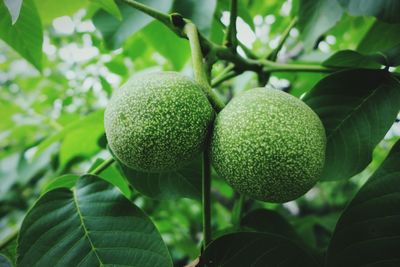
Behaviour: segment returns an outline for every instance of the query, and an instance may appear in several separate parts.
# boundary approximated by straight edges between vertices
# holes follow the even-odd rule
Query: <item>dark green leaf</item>
[[[172,199],[184,197],[191,198],[195,198],[199,199],[201,196],[201,185],[202,171],[201,156],[180,169],[175,171],[160,173],[148,173],[135,170],[127,167],[120,163],[120,165],[126,177],[132,186],[141,193],[151,198],[160,199]]]
[[[350,15],[357,16],[374,16],[383,21],[391,23],[396,23],[400,22],[400,1],[396,0],[378,0],[380,1],[372,0],[338,0],[343,7],[348,11]]]
[[[153,20],[151,17],[141,12],[126,4],[120,4],[119,6],[122,17],[122,22],[103,10],[99,10],[93,17],[93,22],[102,34],[108,48],[113,49],[119,48],[127,38],[141,29]],[[168,12],[172,5],[172,0],[142,0],[141,3],[154,8],[162,12]]]
[[[380,69],[382,65],[389,66],[396,66],[400,64],[400,44],[399,44],[389,49],[378,53],[368,54],[363,54],[356,51],[348,50],[339,51],[330,57],[322,63],[324,66],[331,67],[360,68]]]
[[[396,45],[400,43],[400,24],[390,24],[378,21],[376,21],[371,27],[358,46],[357,51],[364,53],[368,53],[381,52],[390,49]]]
[[[182,14],[184,17],[189,19],[195,23],[198,28],[200,32],[207,36],[209,35],[211,29],[211,25],[215,10],[216,6],[216,0],[205,0],[201,1],[195,0],[175,0],[173,8],[173,11]]]
[[[11,267],[13,266],[10,260],[4,255],[0,254],[0,267]]]
[[[18,240],[18,249],[17,266],[75,266],[79,265],[86,266],[102,266],[106,265],[133,266],[172,266],[171,259],[159,233],[150,220],[142,211],[124,197],[115,187],[93,175],[85,175],[79,179],[74,190],[58,189],[48,192],[40,198],[29,212],[23,222]]]
[[[339,219],[330,244],[327,257],[328,266],[400,266],[400,254],[399,254],[400,242],[400,140],[394,146],[388,156],[379,168],[361,189],[348,206]]]
[[[364,68],[377,69],[381,68],[380,60],[382,56],[380,55],[364,55],[358,52],[350,50],[343,50],[337,52],[323,62],[322,65],[328,67],[356,68]]]
[[[299,5],[298,17],[299,17],[298,25],[302,33],[302,38],[304,42],[306,49],[309,49],[313,47],[315,42],[320,36],[335,25],[340,19],[343,13],[342,8],[337,1],[333,0],[321,0],[317,1],[311,0],[300,0]]]
[[[310,267],[314,266],[318,266],[314,258],[306,251],[295,243],[290,240],[280,236],[268,233],[244,232],[237,232],[219,237],[207,246],[201,257],[201,262],[209,267],[216,266],[250,266],[254,267],[259,266],[306,266]]]
[[[383,56],[387,66],[396,66],[400,65],[400,43],[395,46],[381,53]]]
[[[7,9],[8,9],[12,19],[12,24],[15,24],[19,16],[23,0],[3,0],[5,5],[6,5]]]
[[[322,176],[322,180],[336,180],[349,178],[363,170],[371,162],[373,150],[392,125],[400,109],[400,83],[388,73],[383,71],[363,70],[348,70],[330,75],[322,80],[305,96],[304,100],[320,117],[326,129],[327,140],[326,161]]]
[[[23,57],[39,70],[42,70],[42,51],[43,35],[41,22],[33,0],[24,0],[20,12],[18,21],[13,26],[11,17],[3,1],[0,1],[0,38],[3,40]]]
[[[296,233],[293,228],[287,220],[281,215],[277,212],[273,210],[261,209],[257,209],[247,214],[242,218],[241,223],[241,227],[247,227],[259,232],[263,232],[272,233],[286,237],[290,239],[297,239],[300,237]]]

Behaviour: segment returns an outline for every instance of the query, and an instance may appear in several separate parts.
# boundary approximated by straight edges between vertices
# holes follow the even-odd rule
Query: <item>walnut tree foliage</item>
[[[258,0],[71,0],[62,2],[43,0],[0,0],[0,266],[186,266],[312,266],[400,266],[400,120],[400,2],[396,0],[281,0],[268,1]],[[321,119],[326,135],[325,161],[317,184],[299,198],[286,203],[264,202],[239,193],[228,184],[210,164],[208,139],[202,146],[203,152],[180,164],[180,168],[161,172],[148,172],[125,166],[113,153],[105,135],[104,114],[112,95],[127,81],[138,76],[163,71],[174,71],[196,79],[217,115],[231,99],[258,86],[281,90],[303,101]],[[298,162],[306,171],[308,162],[302,157]],[[302,125],[288,119],[285,124]],[[231,173],[238,173],[232,166]]]

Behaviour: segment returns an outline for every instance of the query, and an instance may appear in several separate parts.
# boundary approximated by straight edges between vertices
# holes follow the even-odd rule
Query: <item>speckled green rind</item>
[[[324,164],[326,140],[325,131],[319,117],[302,101],[284,92],[278,90],[262,88],[255,88],[233,99],[218,115],[215,122],[211,146],[211,155],[212,163],[217,172],[236,190],[255,199],[271,202],[286,202],[297,198],[307,192],[318,180]]]
[[[115,155],[121,162],[130,167],[138,170],[150,172],[160,172],[178,169],[202,150],[209,125],[212,121],[214,114],[212,107],[198,84],[181,74],[173,72],[161,72],[148,74],[130,79],[122,88],[114,93],[105,111],[105,130],[109,145]]]

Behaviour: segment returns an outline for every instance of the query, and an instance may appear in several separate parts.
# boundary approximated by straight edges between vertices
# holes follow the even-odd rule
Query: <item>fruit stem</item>
[[[199,35],[196,27],[193,23],[187,22],[184,27],[184,32],[188,37],[191,49],[193,69],[194,69],[194,75],[197,82],[201,85],[204,92],[207,96],[213,107],[217,112],[221,111],[225,105],[215,92],[212,89],[209,84],[208,78],[204,66],[203,57],[202,53],[199,39]]]
[[[104,161],[98,166],[90,172],[90,174],[97,175],[104,171],[106,169],[115,162],[114,158],[110,158]]]
[[[206,150],[203,154],[202,188],[203,218],[203,249],[210,243],[212,238],[211,231],[211,172],[209,155]]]

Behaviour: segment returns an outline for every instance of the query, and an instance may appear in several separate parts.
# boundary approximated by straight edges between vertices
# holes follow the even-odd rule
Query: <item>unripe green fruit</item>
[[[105,111],[105,129],[108,143],[115,156],[125,165],[138,170],[150,172],[162,172],[176,169],[192,158],[202,150],[207,132],[214,115],[212,107],[198,84],[181,74],[173,72],[159,72],[132,78],[119,90],[114,93]]]
[[[233,99],[218,115],[215,122],[211,146],[211,157],[213,165],[217,172],[221,176],[234,188],[239,192],[259,200],[282,203],[295,199],[307,192],[318,180],[324,164],[326,140],[324,128],[318,116],[302,101],[284,92],[278,90],[262,88],[255,88]]]

